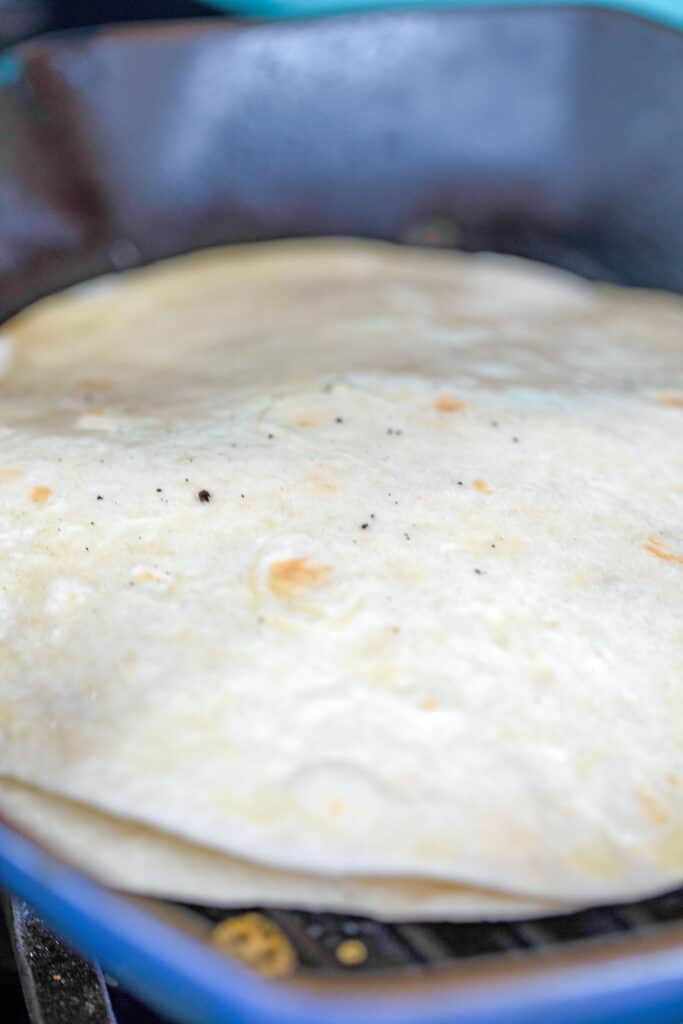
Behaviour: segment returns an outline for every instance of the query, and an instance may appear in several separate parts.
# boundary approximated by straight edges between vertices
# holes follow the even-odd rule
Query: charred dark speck
[[[97,495],[96,498],[99,501],[103,500],[103,496],[101,495]]]
[[[211,494],[207,489],[202,489],[197,493],[198,500],[202,503],[207,503],[211,501]]]
[[[364,530],[368,529],[369,524],[366,522],[367,523],[362,523],[360,527],[363,531]]]
[[[157,493],[162,493],[162,489],[163,490],[161,487],[157,487],[156,490]]]

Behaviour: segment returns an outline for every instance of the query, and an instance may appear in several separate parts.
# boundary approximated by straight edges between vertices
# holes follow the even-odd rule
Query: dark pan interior
[[[3,60],[6,83],[0,90],[0,321],[41,295],[77,281],[212,244],[293,236],[347,234],[520,254],[571,269],[592,278],[683,291],[683,35],[634,17],[597,10],[564,8],[382,14],[274,24],[204,23],[102,30],[31,42]],[[347,938],[361,939],[367,952],[364,968],[399,968],[538,948],[632,931],[683,918],[683,890],[650,900],[529,922],[389,925],[365,919],[285,910],[268,913],[296,948],[301,967],[321,972],[340,968],[336,949]],[[213,922],[228,912],[193,908]]]

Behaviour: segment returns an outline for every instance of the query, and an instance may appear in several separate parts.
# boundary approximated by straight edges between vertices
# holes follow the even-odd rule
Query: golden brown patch
[[[316,488],[318,490],[330,493],[338,491],[337,484],[334,479],[331,478],[323,472],[316,472],[311,479],[312,483]]]
[[[368,956],[368,951],[364,943],[358,939],[345,939],[336,948],[335,953],[337,960],[345,966],[356,966],[365,962]]]
[[[279,597],[284,597],[294,592],[311,586],[319,582],[332,572],[332,566],[313,562],[306,557],[301,558],[292,558],[274,562],[270,565],[268,575],[268,586],[272,593]]]
[[[433,698],[427,697],[421,699],[418,703],[419,707],[424,710],[432,710],[436,709],[437,705],[436,701]]]
[[[465,406],[465,402],[449,395],[439,395],[434,399],[433,404],[434,408],[438,411],[448,413],[462,410]]]
[[[86,378],[78,381],[77,385],[80,390],[87,392],[101,392],[110,390],[112,386],[112,382],[106,379],[92,378]]]
[[[285,977],[293,973],[297,965],[297,955],[290,941],[280,928],[261,914],[254,912],[250,912],[222,920],[210,933],[210,941],[213,947],[223,954],[237,959],[250,968],[267,977],[278,978]]]
[[[661,391],[656,396],[656,401],[660,404],[672,407],[683,409],[683,392],[679,391]]]
[[[661,540],[655,537],[649,537],[647,542],[644,545],[644,550],[663,560],[677,563],[683,565],[683,554],[678,553],[673,550]]]
[[[309,417],[304,417],[297,418],[296,423],[298,427],[305,428],[309,428],[314,426],[315,424],[314,420]]]
[[[25,471],[17,467],[9,467],[0,467],[0,480],[7,480],[20,478],[24,475]]]
[[[45,485],[35,485],[30,492],[30,498],[33,503],[40,504],[45,503],[48,499],[52,492],[51,488]]]
[[[670,772],[665,775],[666,780],[671,786],[676,787],[678,786],[680,781],[678,776],[674,772]]]
[[[151,582],[156,582],[160,581],[161,577],[157,574],[150,570],[143,570],[135,573],[135,577],[137,580]]]
[[[635,794],[644,812],[651,820],[657,824],[665,824],[669,819],[669,815],[666,809],[660,801],[651,793],[643,787],[635,787]]]
[[[344,812],[345,808],[343,801],[333,798],[328,802],[327,809],[329,815],[333,817],[338,817]]]
[[[485,494],[489,494],[493,493],[487,482],[481,479],[476,479],[472,482],[472,486],[477,492]]]

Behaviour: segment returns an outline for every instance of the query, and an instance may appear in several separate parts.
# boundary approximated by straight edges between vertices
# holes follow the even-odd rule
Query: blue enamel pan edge
[[[676,948],[625,956],[608,963],[590,963],[575,967],[551,968],[540,977],[522,978],[494,985],[447,989],[436,986],[425,994],[398,998],[348,995],[328,997],[293,987],[261,981],[188,936],[48,855],[44,850],[6,824],[0,824],[0,883],[26,900],[77,949],[98,962],[132,992],[175,1021],[191,1024],[323,1024],[543,1024],[580,1024],[598,1020],[606,1024],[625,1024],[650,1018],[661,1024],[679,1024],[683,1010],[683,950]]]

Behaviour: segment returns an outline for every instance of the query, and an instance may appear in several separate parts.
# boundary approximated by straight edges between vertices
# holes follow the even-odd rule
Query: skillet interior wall
[[[542,259],[599,279],[683,291],[683,108],[683,34],[635,17],[602,11],[566,8],[375,14],[273,24],[213,22],[102,30],[34,41],[16,49],[17,77],[0,90],[0,197],[0,317],[8,316],[34,298],[86,277],[221,242],[335,233],[456,244],[466,250],[492,249]]]

